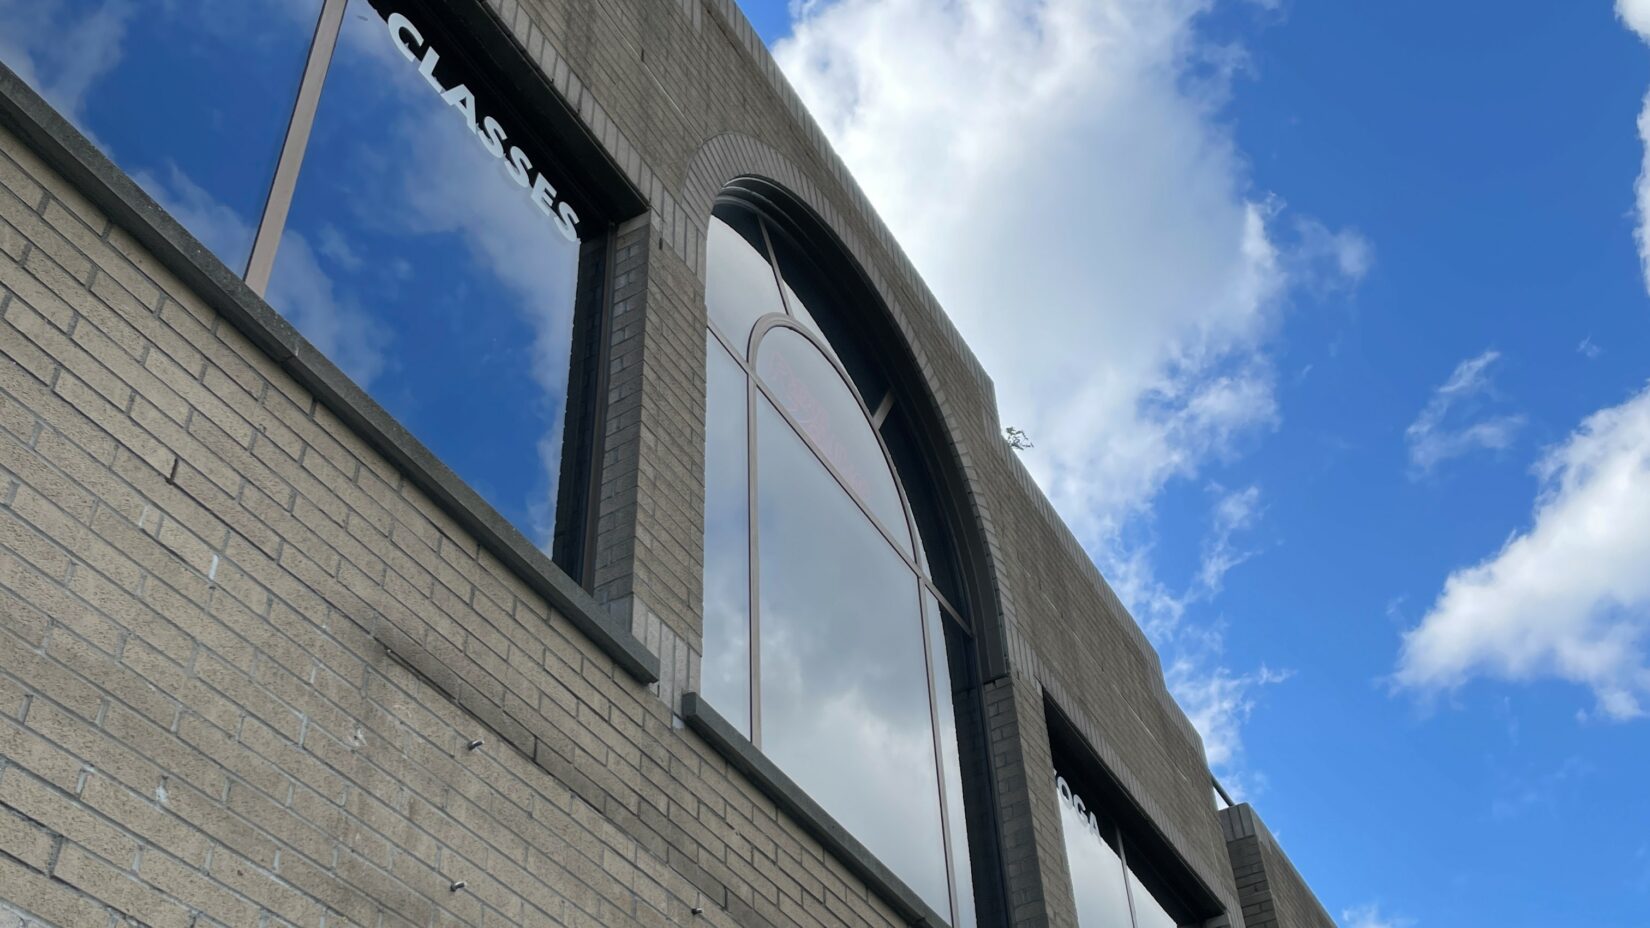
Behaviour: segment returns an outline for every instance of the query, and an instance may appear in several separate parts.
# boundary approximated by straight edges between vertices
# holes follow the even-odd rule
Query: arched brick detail
[[[848,216],[783,154],[759,140],[733,131],[713,137],[702,145],[691,162],[678,201],[693,229],[700,253],[687,259],[703,276],[706,230],[717,196],[734,180],[752,176],[778,185],[813,214],[813,218],[837,240],[873,288],[915,361],[920,379],[948,441],[951,457],[948,464],[960,477],[987,570],[991,602],[976,620],[996,641],[994,655],[1005,655],[1014,634],[1011,595],[1002,581],[1002,558],[972,449],[984,443],[998,454],[1008,454],[1006,443],[996,439],[995,404],[991,383],[911,264],[855,185],[849,188],[857,198]],[[934,369],[929,349],[936,328],[943,337],[939,342],[970,368],[983,396],[971,399],[976,406],[982,399],[993,414],[991,423],[979,423],[970,436]],[[1006,661],[993,659],[993,670],[1006,671]],[[876,243],[868,246],[862,230],[868,230]],[[885,268],[884,255],[894,264],[891,275]]]

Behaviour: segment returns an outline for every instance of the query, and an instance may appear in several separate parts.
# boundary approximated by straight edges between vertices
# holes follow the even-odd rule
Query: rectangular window
[[[303,333],[532,541],[547,549],[554,535],[579,253],[578,216],[540,165],[547,160],[526,137],[527,121],[505,107],[502,95],[463,63],[431,25],[395,11],[383,16],[366,0],[350,0],[270,282],[268,298]]]
[[[1063,778],[1055,777],[1060,800],[1062,830],[1079,925],[1083,928],[1130,928],[1132,921],[1125,868],[1122,860],[1119,835],[1115,824],[1090,808]]]
[[[1096,794],[1074,787],[1063,774],[1056,772],[1054,779],[1060,805],[1062,831],[1079,928],[1173,928],[1198,923],[1202,920],[1170,913],[1183,908],[1158,868],[1153,866],[1144,845],[1106,809]]]

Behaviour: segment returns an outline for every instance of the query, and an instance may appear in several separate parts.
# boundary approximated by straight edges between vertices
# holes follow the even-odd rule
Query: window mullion
[[[327,72],[341,32],[347,0],[325,0],[296,97],[292,114],[248,261],[245,276],[246,284],[261,297],[265,295],[273,270],[276,253],[288,217],[300,170],[313,126]]]
[[[1133,928],[1139,928],[1139,920],[1134,899],[1133,882],[1130,878],[1130,870],[1127,859],[1127,852],[1121,828],[1113,825],[1117,837],[1118,855],[1120,867],[1122,871],[1124,888],[1130,911],[1130,923]]]
[[[749,724],[752,744],[760,749],[762,745],[761,713],[760,562],[758,504],[758,472],[756,408],[757,387],[754,375],[748,370],[745,376],[746,394],[745,398],[747,518],[749,622],[748,631],[749,663]]]
[[[938,791],[941,832],[951,909],[949,917],[952,924],[956,925],[960,910],[957,887],[957,863],[954,858],[952,840],[952,829],[963,824],[951,822],[947,791],[947,766],[942,744],[939,714],[943,697],[946,711],[951,711],[951,693],[940,693],[934,661],[935,656],[931,635],[939,635],[943,643],[944,628],[932,627],[924,598],[925,588],[920,582],[917,586],[917,604],[923,640],[924,665],[927,675],[930,709],[930,722]]]

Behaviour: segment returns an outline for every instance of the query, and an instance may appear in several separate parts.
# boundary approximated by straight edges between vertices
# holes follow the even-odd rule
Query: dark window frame
[[[1127,872],[1132,872],[1163,907],[1181,926],[1196,926],[1225,913],[1215,894],[1176,850],[1175,846],[1100,759],[1065,712],[1045,693],[1044,706],[1052,760],[1050,786],[1063,779],[1089,810],[1116,829],[1120,854]]]

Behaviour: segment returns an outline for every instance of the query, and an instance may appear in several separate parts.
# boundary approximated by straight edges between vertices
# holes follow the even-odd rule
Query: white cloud
[[[348,297],[339,293],[334,281],[323,268],[305,235],[290,227],[282,234],[277,274],[272,277],[268,298],[316,348],[365,389],[369,387],[388,365],[392,332]],[[174,164],[168,164],[163,177],[140,171],[133,178],[167,212],[213,252],[220,255],[247,254],[253,237],[252,227],[233,210],[196,184]]]
[[[1636,208],[1639,220],[1634,234],[1639,247],[1642,269],[1647,288],[1650,288],[1650,95],[1647,95],[1637,122],[1637,128],[1642,142],[1645,146],[1644,160],[1635,187]],[[1625,25],[1643,40],[1650,44],[1650,0],[1616,0],[1616,13]]]
[[[87,96],[99,79],[114,69],[120,61],[126,28],[134,13],[131,3],[115,0],[78,16],[71,15],[58,0],[0,0],[0,58],[70,121],[80,125]]]
[[[1569,756],[1555,769],[1537,776],[1508,776],[1490,803],[1489,815],[1495,821],[1509,821],[1523,816],[1538,808],[1544,808],[1555,817],[1560,814],[1558,803],[1577,789],[1576,783],[1592,776],[1598,771],[1591,763],[1578,756]]]
[[[1141,512],[1169,480],[1196,474],[1206,461],[1277,420],[1272,368],[1265,352],[1299,256],[1327,275],[1366,271],[1369,251],[1356,235],[1303,224],[1306,248],[1287,254],[1273,238],[1277,201],[1250,191],[1244,163],[1214,110],[1219,91],[1198,80],[1202,50],[1194,25],[1211,0],[840,0],[810,4],[774,54],[994,377],[1005,422],[1026,429],[1038,443],[1026,464],[1091,550],[1103,551],[1125,521]]]
[[[393,329],[367,311],[328,274],[304,234],[290,227],[282,234],[277,265],[279,272],[271,280],[267,301],[291,321],[304,337],[359,385],[370,391],[374,380],[393,363]]]
[[[1297,217],[1293,225],[1297,240],[1286,254],[1289,260],[1288,269],[1298,285],[1308,286],[1317,291],[1330,291],[1355,285],[1363,280],[1374,265],[1374,250],[1372,244],[1358,232],[1350,229],[1332,230],[1319,221],[1308,217]]]
[[[1149,522],[1152,503],[1170,482],[1192,478],[1278,424],[1279,414],[1270,349],[1284,305],[1298,288],[1328,289],[1355,282],[1369,270],[1372,251],[1359,234],[1285,216],[1280,200],[1253,188],[1219,110],[1247,59],[1241,49],[1202,41],[1196,25],[1216,0],[815,0],[795,6],[794,33],[774,48],[779,63],[995,380],[1003,423],[1027,430],[1037,445],[1020,458],[1160,644],[1170,648],[1189,594],[1172,594],[1156,579],[1148,551],[1124,539],[1128,527]],[[1198,664],[1206,692],[1244,676],[1207,662]],[[1209,572],[1216,579],[1231,566],[1214,559]]]
[[[1341,920],[1345,928],[1409,928],[1415,924],[1413,919],[1385,915],[1381,913],[1378,905],[1372,903],[1343,910]]]
[[[1204,543],[1202,560],[1197,580],[1199,588],[1208,596],[1212,597],[1221,591],[1226,574],[1253,556],[1255,552],[1234,546],[1233,537],[1238,533],[1252,528],[1261,515],[1260,488],[1252,485],[1242,490],[1222,493],[1214,508],[1214,530]]]
[[[1520,682],[1552,677],[1589,687],[1596,696],[1599,714],[1623,720],[1644,715],[1650,680],[1645,648],[1650,634],[1650,472],[1650,391],[1649,387],[1621,405],[1592,414],[1563,444],[1547,451],[1535,469],[1542,482],[1530,528],[1511,537],[1498,552],[1477,565],[1452,572],[1428,614],[1405,635],[1395,681],[1400,686],[1423,692],[1446,691],[1479,676]]]
[[[1293,675],[1287,671],[1277,671],[1264,666],[1250,673],[1236,674],[1224,667],[1209,668],[1206,663],[1190,658],[1181,658],[1167,668],[1165,675],[1171,691],[1203,738],[1208,764],[1234,772],[1223,784],[1236,801],[1243,801],[1247,774],[1238,768],[1242,752],[1241,734],[1243,726],[1256,706],[1256,691],[1262,687],[1284,682]]]
[[[1405,431],[1409,451],[1410,475],[1414,480],[1430,475],[1439,464],[1480,449],[1503,450],[1511,445],[1526,420],[1520,415],[1481,415],[1488,400],[1494,398],[1494,386],[1489,369],[1501,356],[1493,349],[1459,363],[1447,381],[1436,390],[1416,419]]]
[[[1617,14],[1628,28],[1650,41],[1650,0],[1617,0],[1616,7]]]

